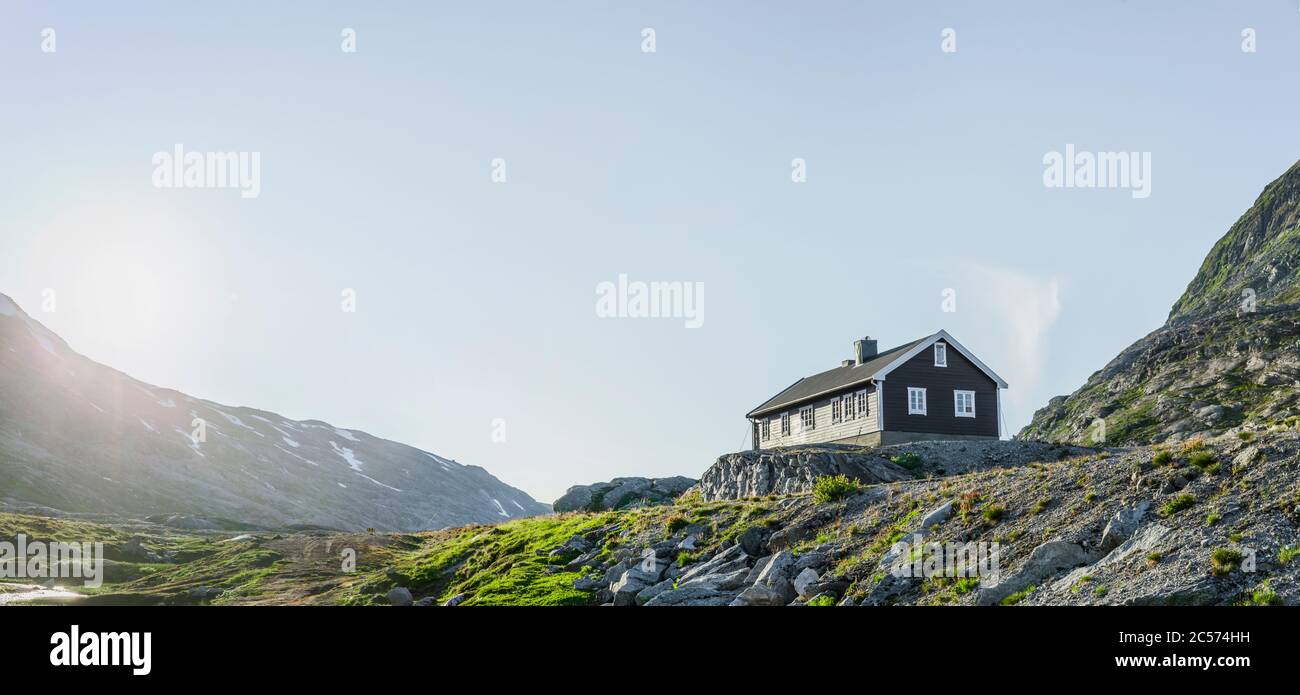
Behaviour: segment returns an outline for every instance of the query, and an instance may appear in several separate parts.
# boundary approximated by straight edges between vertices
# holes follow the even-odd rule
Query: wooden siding
[[[765,416],[770,422],[770,439],[761,440],[761,424],[764,418],[757,418],[760,435],[758,447],[763,449],[804,444],[832,442],[878,431],[878,421],[877,414],[879,406],[874,385],[869,384],[842,390],[817,400]],[[853,419],[832,424],[832,402],[846,394],[866,389],[869,413],[865,416],[859,414]],[[816,427],[812,430],[805,430],[801,428],[800,410],[810,404],[814,406],[816,415]],[[782,437],[780,428],[781,412],[789,413],[791,420],[791,435]]]
[[[969,436],[999,436],[997,383],[952,347],[947,348],[947,367],[935,367],[933,347],[931,345],[884,377],[885,431],[949,434]],[[976,418],[955,417],[954,394],[956,390],[975,391]],[[908,387],[918,387],[927,389],[927,415],[908,415]]]

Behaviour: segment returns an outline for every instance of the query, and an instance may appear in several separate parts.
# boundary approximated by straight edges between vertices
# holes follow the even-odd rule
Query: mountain
[[[9,297],[0,294],[0,509],[37,505],[65,511],[123,516],[186,515],[190,524],[243,524],[274,528],[299,525],[348,530],[417,530],[493,522],[550,512],[550,508],[477,467],[464,465],[419,449],[315,420],[295,421],[268,411],[222,405],[144,383],[75,353],[61,338],[23,312]]]
[[[1279,178],[1268,185],[1250,208],[1215,245],[1161,327],[1127,348],[1071,395],[1054,397],[1017,436],[1022,439],[1082,443],[1094,441],[1098,418],[1105,422],[1105,442],[1114,444],[1163,442],[1232,431],[1293,427],[1300,419],[1300,166],[1299,161]]]

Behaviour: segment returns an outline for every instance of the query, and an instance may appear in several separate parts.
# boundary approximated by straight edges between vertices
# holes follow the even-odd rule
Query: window
[[[856,409],[859,417],[866,417],[868,414],[868,410],[867,391],[864,390],[856,392],[855,396],[857,403]]]
[[[947,367],[946,352],[946,344],[942,343],[934,343],[934,365],[937,367]]]
[[[832,400],[831,406],[832,406],[831,420],[832,424],[843,422],[843,415],[842,398],[837,398]]]
[[[790,415],[788,412],[781,414],[780,432],[782,436],[789,436],[791,433],[791,426]]]
[[[927,415],[926,402],[926,388],[908,387],[908,415],[914,414]]]
[[[814,430],[816,425],[815,418],[815,411],[812,405],[801,409],[800,411],[801,425],[804,430]]]
[[[855,399],[853,394],[847,394],[842,397],[843,419],[846,421],[852,420],[856,418]]]
[[[766,441],[770,439],[770,429],[771,419],[765,418],[761,423],[761,440]]]
[[[973,418],[976,416],[975,409],[975,393],[972,391],[955,390],[954,395],[955,417],[968,417]]]

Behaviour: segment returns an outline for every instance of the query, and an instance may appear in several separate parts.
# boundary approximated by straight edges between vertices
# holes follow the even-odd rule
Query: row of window
[[[835,398],[831,403],[831,424],[836,424],[870,416],[866,389]],[[807,431],[815,430],[817,423],[815,406],[805,406],[798,411],[802,430]],[[787,412],[780,415],[780,435],[784,437],[791,435],[791,414]],[[760,424],[761,436],[762,440],[769,440],[771,435],[771,419],[765,418]]]
[[[975,404],[975,392],[967,390],[954,390],[954,413],[956,417],[976,417]],[[908,415],[927,415],[927,388],[908,387]]]

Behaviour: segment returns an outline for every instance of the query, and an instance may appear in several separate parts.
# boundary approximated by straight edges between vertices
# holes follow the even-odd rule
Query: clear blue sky
[[[291,3],[7,3],[0,28],[4,168],[0,167],[0,288],[84,354],[150,382],[219,401],[354,427],[480,466],[548,502],[570,485],[625,475],[699,475],[717,455],[746,445],[745,412],[798,378],[849,358],[851,339],[869,333],[887,347],[945,328],[1009,380],[1007,423],[1014,432],[1052,395],[1069,392],[1129,343],[1158,326],[1214,241],[1300,153],[1300,9],[1294,1],[1257,2],[531,3],[326,3],[306,11]],[[261,153],[261,197],[243,200],[236,191],[154,189],[150,157],[179,143],[193,150]],[[1042,157],[1069,142],[1084,150],[1152,152],[1152,196],[1136,201],[1127,190],[1045,189]],[[690,331],[678,320],[597,319],[594,287],[618,277],[705,283],[705,326]],[[506,159],[509,183],[490,181],[491,159]],[[807,160],[808,183],[789,181],[794,157]],[[357,313],[340,312],[342,288],[356,288]],[[57,289],[57,312],[41,313],[41,289]],[[942,289],[957,290],[958,312],[940,312]],[[342,28],[357,30],[357,53],[340,50]],[[657,53],[641,52],[643,27],[656,29]],[[945,27],[957,30],[957,53],[940,52]],[[1258,52],[1242,53],[1242,29],[1256,29]],[[41,52],[42,28],[56,29],[56,53]],[[505,419],[506,442],[492,441],[493,419]]]

